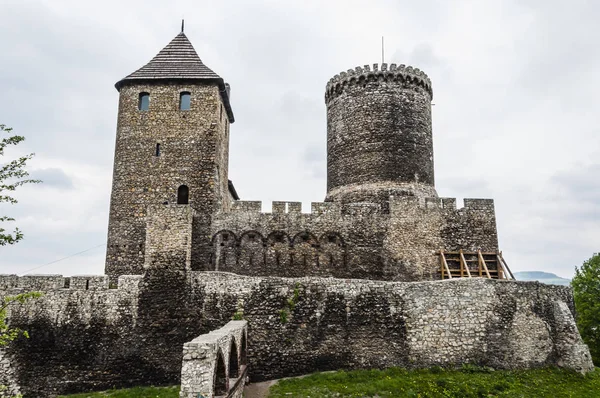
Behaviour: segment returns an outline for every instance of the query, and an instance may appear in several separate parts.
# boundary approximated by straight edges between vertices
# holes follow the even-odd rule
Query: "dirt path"
[[[258,383],[254,383],[246,385],[244,389],[244,398],[266,398],[268,395],[269,388],[275,384],[280,380],[299,378],[303,378],[311,375],[310,374],[303,375],[285,378],[266,381]],[[335,371],[325,371],[319,373],[335,373]]]
[[[278,380],[272,380],[268,381],[257,383],[248,384],[244,389],[244,398],[266,398],[268,395],[268,391],[271,386],[277,383]]]

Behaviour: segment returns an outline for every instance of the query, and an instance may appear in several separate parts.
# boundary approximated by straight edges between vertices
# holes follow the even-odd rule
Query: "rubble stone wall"
[[[575,328],[572,294],[570,288],[536,283],[475,278],[411,283],[319,278],[271,278],[245,277],[223,273],[195,273],[192,283],[195,289],[203,291],[207,300],[202,304],[207,308],[221,308],[221,312],[240,313],[249,324],[248,345],[250,378],[256,381],[342,368],[379,368],[393,366],[417,367],[442,366],[458,366],[469,363],[501,369],[515,369],[557,365],[581,371],[593,370],[590,354]]]
[[[427,196],[437,196],[434,185],[433,151],[431,117],[431,82],[426,74],[415,68],[410,67],[382,64],[380,69],[378,63],[372,67],[368,65],[344,72],[331,79],[327,85],[325,98],[327,109],[327,200],[346,202],[385,202],[390,195]]]
[[[183,349],[180,398],[197,398],[199,393],[206,397],[211,397],[215,395],[224,395],[218,390],[221,388],[228,392],[226,396],[235,398],[243,396],[244,380],[246,376],[246,357],[247,321],[240,320],[227,323],[224,327],[200,336],[184,344]]]
[[[109,220],[106,272],[115,284],[119,275],[142,274],[145,254],[147,206],[168,203],[177,203],[178,188],[182,185],[189,187],[189,202],[206,217],[198,222],[203,226],[210,224],[210,214],[229,207],[228,177],[229,122],[217,84],[196,82],[170,84],[161,82],[153,84],[126,84],[120,90],[112,190]],[[181,92],[189,92],[191,96],[191,110],[179,110],[179,97]],[[150,95],[149,109],[145,111],[138,109],[139,94],[144,92]]]
[[[10,398],[18,396],[21,394],[21,390],[18,381],[16,380],[15,373],[13,366],[13,362],[10,357],[7,353],[5,348],[0,348],[0,398]]]
[[[261,213],[262,202],[235,202],[231,211],[219,213],[214,217],[211,229],[212,239],[212,255],[209,270],[232,272],[243,275],[300,277],[305,276],[331,276],[339,278],[352,278],[403,281],[413,281],[439,279],[439,250],[477,250],[498,252],[494,202],[486,199],[465,199],[465,206],[457,210],[455,198],[390,197],[387,210],[374,203],[313,203],[311,213],[302,213],[300,202],[273,202],[271,213]]]
[[[18,277],[14,275],[0,275],[0,298],[30,291],[40,291],[44,293],[41,298],[30,300],[24,304],[13,303],[9,306],[7,317],[11,326],[28,331],[30,338],[20,338],[14,341],[0,354],[2,370],[0,384],[9,379],[13,391],[18,391],[26,397],[47,397],[62,393],[94,390],[103,387],[127,384],[127,380],[147,371],[143,365],[144,359],[139,357],[136,329],[138,309],[138,286],[142,276],[123,276],[119,279],[118,288],[109,289],[107,276],[80,276],[67,278],[60,275],[39,275]]]
[[[502,369],[515,369],[556,365],[584,372],[593,368],[588,349],[582,342],[575,325],[571,288],[537,283],[473,278],[420,282],[398,282],[310,277],[292,278],[243,276],[222,272],[184,272],[182,268],[150,267],[144,276],[122,277],[118,289],[60,288],[46,291],[43,297],[29,303],[10,307],[10,323],[29,331],[32,338],[16,340],[5,353],[0,364],[10,363],[12,386],[21,390],[25,398],[138,385],[179,384],[182,370],[182,346],[196,337],[222,327],[234,318],[248,321],[248,374],[252,382],[327,370],[360,368],[454,366],[470,363]],[[28,278],[28,287],[31,282],[61,284],[57,275],[46,279]],[[23,292],[23,287],[1,291],[3,295]],[[243,344],[236,340],[238,352]],[[16,279],[6,276],[1,281]],[[224,359],[228,351],[223,347]]]

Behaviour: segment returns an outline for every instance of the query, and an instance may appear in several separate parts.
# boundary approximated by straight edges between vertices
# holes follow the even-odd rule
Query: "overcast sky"
[[[203,61],[232,85],[232,106],[237,120],[231,130],[230,176],[243,200],[263,200],[263,209],[270,212],[271,200],[302,200],[306,212],[310,202],[324,200],[326,177],[326,133],[324,91],[327,81],[342,70],[381,61],[381,36],[385,36],[387,63],[406,63],[426,71],[434,85],[433,123],[436,185],[440,197],[495,198],[500,246],[512,270],[543,270],[571,278],[575,267],[600,249],[600,129],[599,125],[600,57],[600,3],[585,0],[329,1],[122,1],[1,0],[0,5],[0,121],[28,139],[4,158],[1,163],[27,151],[37,153],[28,169],[45,184],[21,188],[17,205],[0,205],[0,215],[13,215],[26,238],[14,247],[0,247],[0,273],[32,273],[103,274],[118,96],[113,83],[145,64],[179,32],[181,17],[186,17],[186,33]],[[87,249],[92,250],[50,265],[43,265]]]

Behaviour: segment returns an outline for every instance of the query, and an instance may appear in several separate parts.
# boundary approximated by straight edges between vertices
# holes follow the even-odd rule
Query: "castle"
[[[142,274],[157,244],[164,245],[167,217],[188,216],[188,268],[193,271],[225,271],[243,275],[272,276],[322,276],[401,281],[441,279],[439,250],[487,253],[496,273],[498,244],[493,200],[466,199],[463,209],[457,209],[455,199],[438,198],[434,184],[431,108],[432,90],[430,79],[420,70],[402,65],[364,66],[336,75],[327,85],[325,95],[327,107],[327,195],[324,203],[312,203],[311,213],[302,213],[300,202],[273,202],[271,213],[261,213],[261,202],[240,201],[228,175],[230,124],[234,122],[229,86],[200,60],[183,31],[145,66],[116,83],[120,95],[112,195],[110,211],[106,273],[116,283],[120,275]]]
[[[181,397],[195,397],[193,376],[209,384],[203,395],[238,395],[245,375],[260,380],[341,368],[449,366],[471,363],[502,368],[523,368],[558,365],[584,372],[593,369],[589,352],[576,331],[572,293],[569,288],[514,281],[499,251],[494,206],[490,199],[466,199],[459,209],[455,199],[438,197],[434,183],[431,114],[432,84],[420,69],[393,64],[358,67],[333,77],[326,85],[327,127],[327,191],[324,203],[313,203],[309,213],[303,213],[299,202],[273,202],[271,213],[261,212],[262,203],[240,200],[228,174],[230,124],[234,122],[229,85],[202,62],[183,30],[147,64],[118,82],[119,105],[105,275],[64,277],[60,275],[0,276],[0,296],[38,289],[46,294],[39,300],[10,306],[10,323],[29,331],[31,339],[21,339],[0,352],[0,383],[9,386],[9,391],[33,397],[144,384],[182,383]]]

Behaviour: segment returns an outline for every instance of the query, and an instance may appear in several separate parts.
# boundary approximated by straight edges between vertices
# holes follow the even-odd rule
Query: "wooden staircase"
[[[502,256],[502,252],[483,252],[479,250],[475,252],[469,252],[461,250],[457,251],[447,251],[441,250],[437,253],[440,257],[440,271],[441,279],[464,278],[480,277],[492,279],[515,279],[508,266]]]

